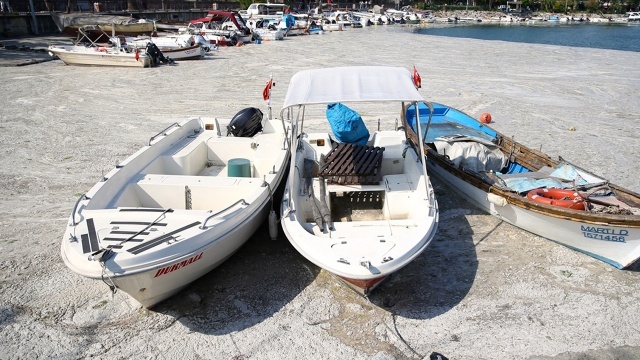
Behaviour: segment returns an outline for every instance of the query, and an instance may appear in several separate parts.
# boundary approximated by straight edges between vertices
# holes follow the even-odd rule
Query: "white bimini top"
[[[399,67],[373,66],[357,66],[353,67],[341,67],[306,70],[298,72],[291,78],[284,103],[283,108],[299,105],[332,103],[341,102],[375,102],[379,101],[390,102],[419,102],[425,100],[415,87],[411,72],[405,68]]]

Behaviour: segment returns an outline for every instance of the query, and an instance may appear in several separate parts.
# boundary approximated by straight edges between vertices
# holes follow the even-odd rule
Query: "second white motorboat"
[[[312,263],[338,276],[362,294],[367,294],[387,277],[407,265],[425,250],[435,235],[439,217],[438,206],[425,166],[421,141],[418,149],[411,146],[403,129],[376,131],[370,136],[362,120],[357,121],[343,103],[358,105],[369,114],[396,118],[402,115],[406,106],[424,101],[414,84],[411,73],[405,68],[372,66],[304,70],[296,74],[291,79],[281,115],[283,121],[288,116],[293,117],[293,130],[290,135],[291,165],[281,207],[281,225],[292,246]],[[334,136],[327,131],[306,130],[315,124],[326,124],[327,118],[315,119],[309,114],[318,114],[318,105],[325,107]]]

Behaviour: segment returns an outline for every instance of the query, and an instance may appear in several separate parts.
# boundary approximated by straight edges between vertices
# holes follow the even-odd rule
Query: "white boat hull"
[[[295,120],[290,138],[290,169],[281,205],[281,225],[289,241],[297,251],[311,262],[344,280],[364,295],[368,293],[390,275],[398,271],[422,254],[434,238],[439,222],[438,206],[422,155],[422,144],[417,151],[407,140],[407,132],[394,126],[389,130],[380,130],[370,133],[358,112],[342,103],[364,106],[374,103],[377,109],[381,105],[389,111],[396,106],[403,110],[410,103],[415,105],[424,99],[417,89],[414,76],[406,69],[398,67],[370,66],[355,66],[316,69],[300,71],[291,78],[281,114],[293,114]],[[318,121],[328,120],[335,142],[328,131],[308,133],[304,130],[305,113],[313,114],[319,105],[327,115]]]
[[[172,262],[164,265],[154,267],[147,271],[130,275],[118,276],[112,278],[117,288],[129,294],[145,308],[151,307],[159,302],[176,294],[191,283],[217,267],[237,251],[247,241],[266,219],[268,214],[268,200],[262,204],[242,222],[237,223],[236,228],[229,232],[220,236],[216,234],[205,234],[201,236],[213,244],[200,251],[188,253]]]
[[[401,156],[404,147],[403,133],[392,131],[374,133],[373,144],[384,143],[389,157],[383,159],[382,180],[376,185],[326,185],[326,192],[322,196],[326,197],[330,213],[340,212],[345,205],[336,200],[339,194],[351,193],[363,203],[372,198],[379,198],[379,212],[361,217],[356,209],[343,220],[333,222],[331,229],[324,229],[315,224],[310,197],[304,194],[304,180],[295,173],[291,172],[285,189],[281,208],[283,212],[281,223],[284,233],[299,253],[318,266],[340,277],[364,294],[368,294],[380,281],[409,264],[427,248],[435,234],[438,222],[438,209],[431,184],[421,170],[421,164],[413,150],[409,149]],[[321,138],[329,145],[328,134],[304,134],[303,139],[306,154],[315,153],[319,157],[328,150],[308,143],[319,143]],[[304,156],[299,154],[292,168],[304,169]],[[322,194],[319,181],[313,184],[315,194]],[[391,158],[395,153],[399,158]]]
[[[254,32],[258,37],[259,40],[264,41],[270,41],[283,40],[284,38],[285,32],[282,30],[257,29],[256,29],[255,28]]]
[[[207,52],[205,48],[199,45],[184,47],[183,48],[167,49],[159,48],[165,57],[166,56],[174,60],[196,60],[204,58]]]
[[[139,53],[137,59],[135,53],[127,53],[117,52],[113,53],[98,51],[94,51],[91,47],[87,50],[81,50],[67,49],[56,46],[49,46],[49,53],[56,56],[68,65],[81,65],[104,66],[137,67],[151,67],[151,58],[145,54]],[[72,47],[80,49],[82,47]]]
[[[222,131],[215,119],[206,120],[209,129],[205,130],[200,119],[193,119],[164,130],[150,144],[133,155],[110,172],[84,196],[80,198],[73,211],[61,245],[62,258],[70,269],[83,276],[104,281],[127,293],[145,307],[150,307],[178,292],[190,283],[216,267],[240,248],[266,219],[276,189],[284,177],[288,156],[284,131],[279,121],[267,121],[263,132],[251,138],[224,137],[219,135]],[[243,174],[235,173],[238,160],[242,164]]]
[[[457,177],[432,160],[427,160],[427,166],[430,173],[436,176],[466,199],[484,211],[524,230],[584,253],[610,264],[618,268],[624,268],[640,257],[640,229],[622,226],[615,226],[603,224],[596,224],[566,219],[526,209],[509,203],[504,199],[494,194],[489,194]]]

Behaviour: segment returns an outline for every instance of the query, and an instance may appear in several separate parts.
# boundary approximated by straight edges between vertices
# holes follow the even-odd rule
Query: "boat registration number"
[[[626,238],[629,232],[625,229],[615,229],[599,227],[587,226],[581,226],[581,230],[584,237],[592,239],[608,241],[626,243]]]

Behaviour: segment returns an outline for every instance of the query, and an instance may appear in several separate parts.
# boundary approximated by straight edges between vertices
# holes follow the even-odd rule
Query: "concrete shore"
[[[0,183],[0,359],[50,358],[309,359],[427,359],[435,351],[452,359],[640,359],[640,265],[621,271],[590,257],[525,232],[484,213],[434,179],[440,210],[440,225],[434,242],[421,256],[382,285],[368,298],[363,298],[298,254],[281,232],[276,241],[270,241],[266,225],[232,258],[175,296],[149,310],[142,309],[124,293],[112,294],[104,283],[80,277],[65,267],[59,255],[62,235],[75,200],[119,162],[145,145],[150,137],[173,122],[196,116],[228,118],[247,106],[267,107],[260,94],[271,74],[274,78],[273,99],[274,113],[278,115],[291,75],[300,70],[319,67],[377,64],[419,69],[426,99],[450,105],[476,117],[485,112],[492,113],[495,128],[553,156],[559,155],[640,193],[638,118],[639,112],[640,53],[427,36],[399,26],[364,28],[221,49],[207,59],[145,69],[65,66],[60,60],[1,67],[0,111]],[[56,37],[2,40],[4,44],[41,48],[42,44],[68,39]],[[380,117],[389,129],[398,114],[378,114],[372,110],[361,113],[372,129]],[[8,64],[7,52],[0,48],[0,64]],[[23,51],[39,57],[43,52]]]

